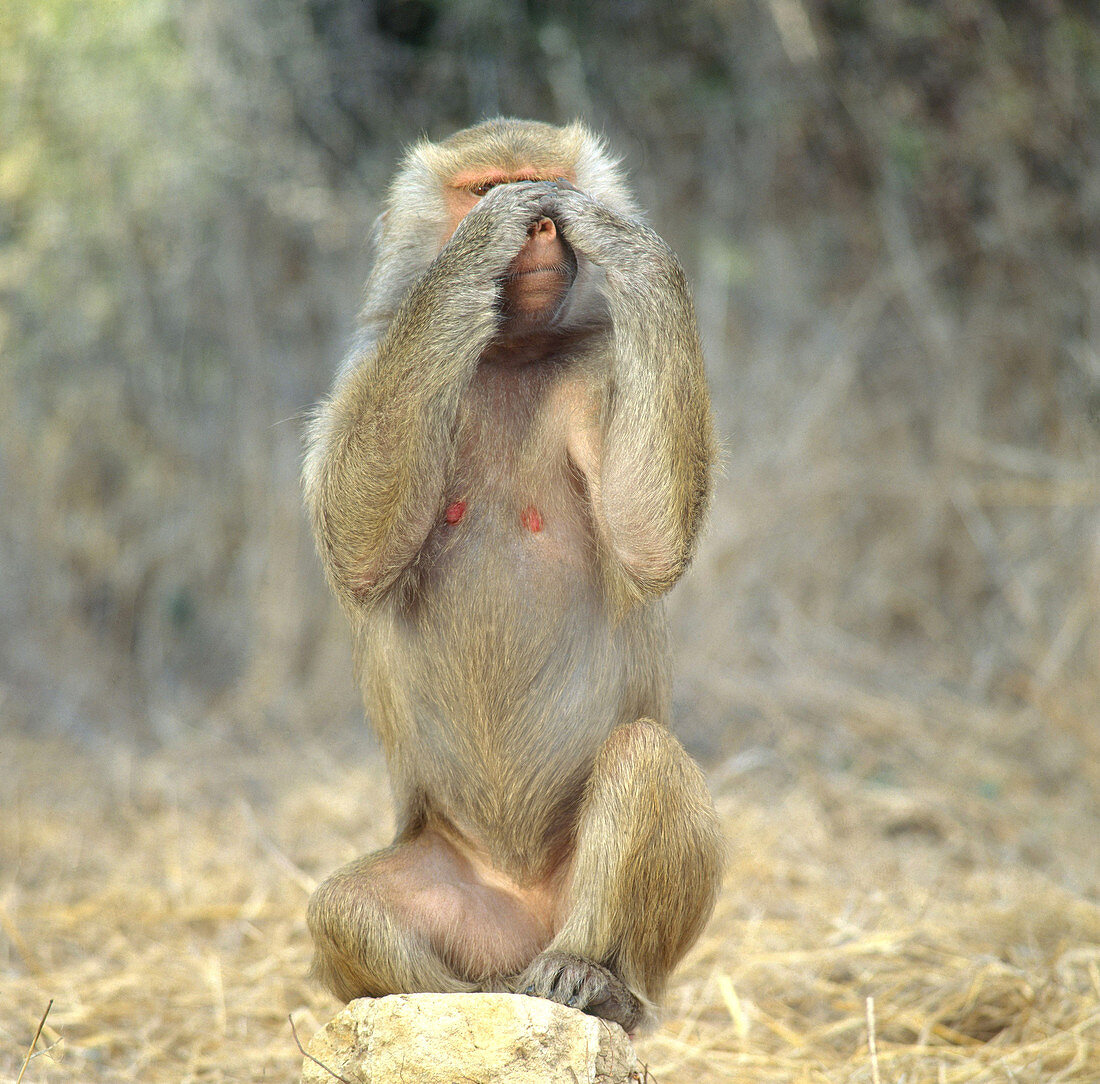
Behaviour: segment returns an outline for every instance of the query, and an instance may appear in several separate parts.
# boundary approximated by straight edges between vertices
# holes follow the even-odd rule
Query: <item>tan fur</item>
[[[602,144],[582,127],[493,121],[410,151],[390,191],[356,344],[312,427],[304,470],[305,491],[327,575],[351,618],[365,700],[387,756],[400,814],[394,846],[343,868],[322,885],[309,904],[317,976],[342,998],[408,990],[517,989],[571,1003],[632,1028],[660,996],[670,971],[698,935],[713,903],[720,867],[716,818],[700,774],[668,730],[668,671],[661,597],[686,568],[706,505],[714,443],[694,315],[682,269],[665,244],[644,225]],[[539,221],[543,239],[559,233],[578,260],[565,303],[521,323],[506,304],[510,267],[529,266]],[[544,290],[518,295],[541,307]]]

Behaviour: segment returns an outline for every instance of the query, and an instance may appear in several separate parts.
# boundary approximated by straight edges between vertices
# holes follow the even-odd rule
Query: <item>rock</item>
[[[618,1026],[541,998],[488,993],[484,994],[414,994],[353,1001],[312,1038],[303,1065],[302,1084],[332,1084],[339,1078],[350,1084],[490,1084],[633,1084],[643,1077],[626,1033]]]

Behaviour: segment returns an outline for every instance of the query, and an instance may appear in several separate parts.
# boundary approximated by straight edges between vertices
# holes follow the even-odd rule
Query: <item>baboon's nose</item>
[[[536,238],[541,241],[550,241],[554,239],[557,231],[554,223],[550,218],[544,217],[533,223],[529,230],[529,234],[532,238]]]

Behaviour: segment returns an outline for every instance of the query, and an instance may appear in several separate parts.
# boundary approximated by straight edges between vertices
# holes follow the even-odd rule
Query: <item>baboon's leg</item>
[[[484,882],[480,870],[449,840],[429,829],[412,839],[347,864],[324,881],[310,899],[307,917],[315,948],[312,975],[342,1000],[404,992],[453,992],[504,988],[501,977],[519,972],[550,939],[549,923],[517,892]]]
[[[635,1030],[649,1008],[660,996],[670,971],[697,938],[713,907],[721,870],[721,844],[716,815],[700,770],[666,729],[645,719],[617,727],[608,737],[598,757],[583,800],[565,918],[555,938],[518,979],[518,990],[577,1007]]]

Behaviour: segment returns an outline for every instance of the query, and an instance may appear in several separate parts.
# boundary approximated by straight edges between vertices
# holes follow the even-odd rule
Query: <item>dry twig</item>
[[[288,1020],[290,1024],[294,1040],[297,1047],[303,1056],[324,1070],[337,1080],[341,1081],[345,1084],[351,1083],[304,1049],[298,1036],[294,1022],[292,1017],[288,1015]]]
[[[16,1084],[21,1084],[26,1070],[33,1056],[47,1018],[52,1008],[53,1003],[53,999],[51,998],[41,1019],[26,1055],[16,1081]]]

